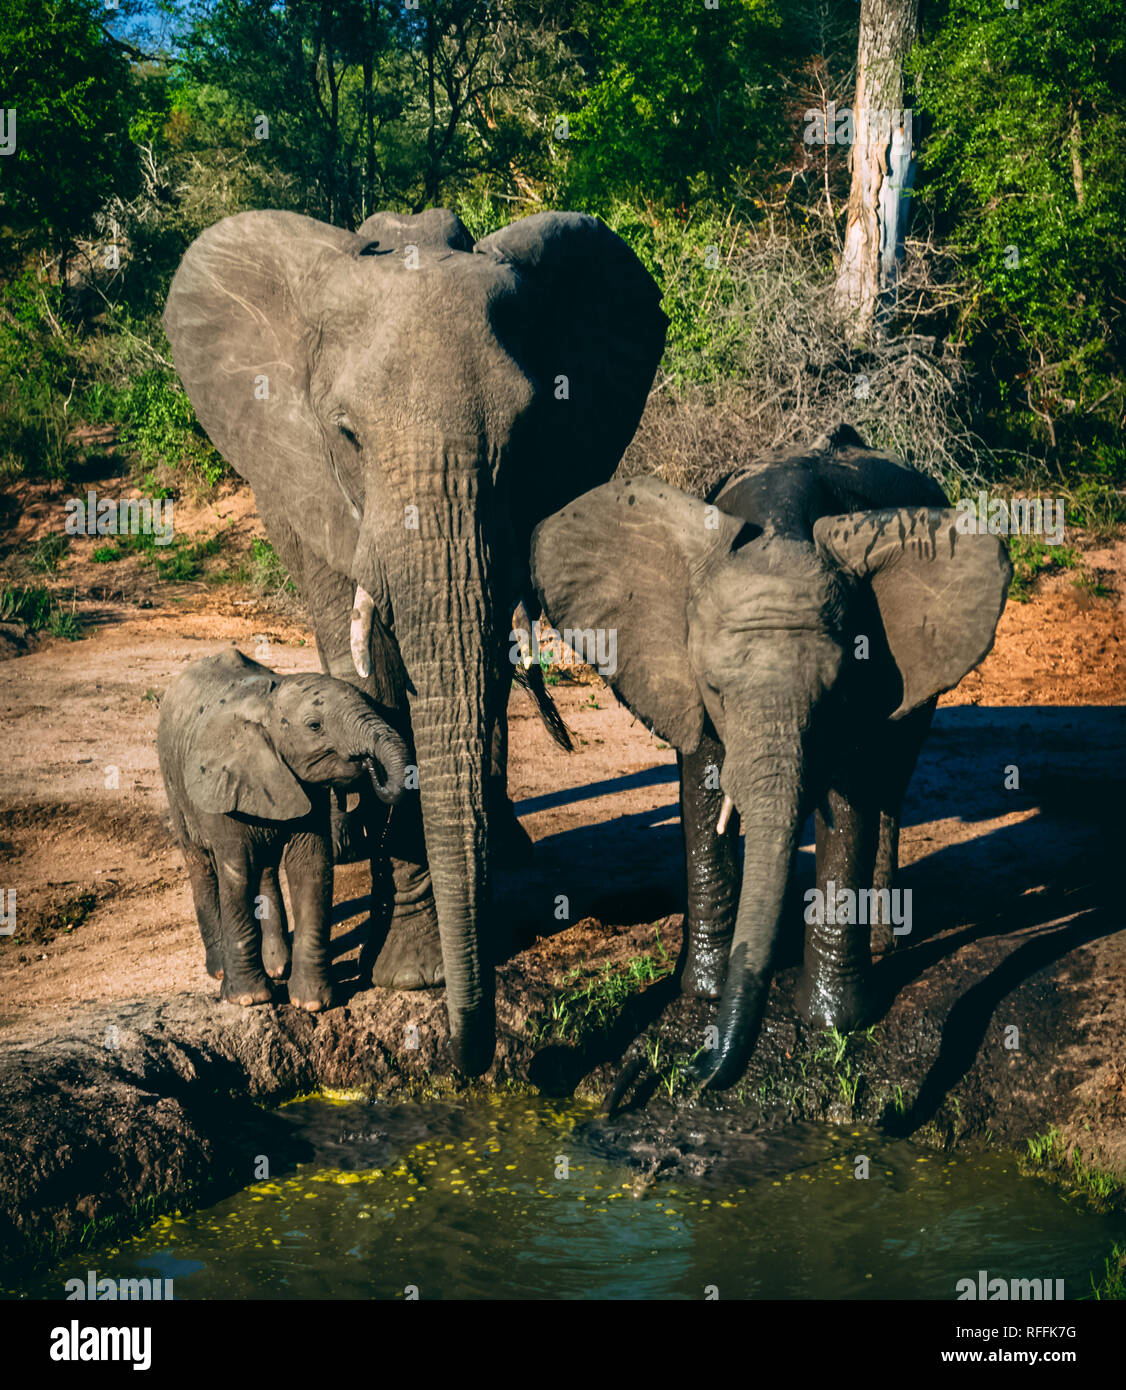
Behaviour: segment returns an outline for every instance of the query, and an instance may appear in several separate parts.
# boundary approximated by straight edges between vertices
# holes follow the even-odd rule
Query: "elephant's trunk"
[[[406,746],[401,737],[380,719],[373,718],[366,721],[363,733],[353,754],[361,757],[377,797],[386,804],[393,805],[399,801],[405,788],[408,759]]]
[[[804,781],[801,727],[791,718],[758,722],[752,739],[727,740],[722,784],[740,814],[744,845],[743,880],[727,975],[718,1011],[718,1049],[702,1058],[709,1087],[729,1087],[742,1074],[760,1028],[770,984],[774,956],[783,923],[783,910],[800,840]]]
[[[392,476],[395,491],[417,511],[417,526],[403,527],[401,510],[373,536],[391,595],[395,635],[406,669],[422,816],[442,949],[453,1059],[461,1072],[476,1076],[488,1068],[496,1045],[492,962],[482,944],[483,918],[487,905],[486,804],[497,685],[493,650],[498,611],[492,595],[488,539],[491,533],[491,471],[480,464],[475,451],[455,452],[447,447],[436,457],[410,456]]]

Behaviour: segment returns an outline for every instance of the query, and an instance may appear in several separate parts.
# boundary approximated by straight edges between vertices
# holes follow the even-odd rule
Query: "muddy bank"
[[[680,1071],[713,1019],[710,1006],[680,1001],[669,975],[680,946],[681,848],[673,756],[584,672],[552,688],[578,747],[570,757],[550,744],[518,691],[510,704],[510,793],[536,848],[531,867],[497,874],[500,1043],[490,1083],[603,1097],[634,1061],[620,1113],[599,1134],[641,1170],[705,1171],[763,1125],[858,1120],[934,1143],[1018,1145],[1054,1125],[1098,1165],[1126,1174],[1126,922],[1116,884],[1126,743],[1122,708],[1121,598],[1090,598],[1062,583],[1004,612],[995,650],[943,703],[908,796],[901,847],[904,887],[912,891],[912,931],[877,970],[883,1003],[871,1031],[840,1039],[803,1029],[792,1008],[801,930],[799,910],[748,1076],[726,1095],[697,1101]],[[383,1095],[448,1084],[443,995],[359,991],[355,970],[365,915],[364,866],[337,868],[332,964],[340,1006],[317,1020],[283,1006],[246,1013],[217,1003],[204,967],[184,868],[169,836],[153,740],[160,694],[184,663],[230,642],[285,672],[317,667],[308,629],[236,588],[132,591],[120,575],[117,590],[79,600],[92,636],[74,643],[52,641],[0,665],[0,707],[13,734],[5,761],[0,836],[5,888],[19,890],[19,931],[0,938],[0,1258],[99,1235],[110,1220],[142,1221],[156,1203],[187,1204],[252,1181],[254,1156],[282,1145],[266,1106],[319,1087],[367,1087]],[[1120,542],[1096,572],[1119,584]],[[799,862],[799,891],[813,881],[809,836]],[[64,561],[66,581],[82,587],[82,554]]]
[[[604,915],[546,934],[536,904],[564,870],[583,877],[569,836],[541,843],[534,868],[503,876],[499,894],[512,948],[498,970],[499,1052],[486,1084],[605,1096],[632,1058],[639,1064],[617,1115],[596,1122],[597,1144],[647,1174],[676,1172],[695,1178],[754,1158],[760,1128],[803,1120],[856,1121],[945,1146],[988,1143],[1013,1149],[1054,1124],[1094,1162],[1126,1176],[1126,938],[1112,882],[1110,789],[1083,767],[1116,756],[1122,731],[1117,710],[1023,711],[1012,726],[1007,711],[962,708],[944,712],[920,770],[910,831],[959,802],[962,822],[990,821],[997,779],[949,786],[951,765],[963,770],[986,748],[1026,768],[1027,812],[984,834],[947,835],[936,853],[915,855],[903,873],[916,905],[910,942],[876,965],[886,1010],[870,1030],[842,1038],[803,1028],[792,1010],[796,965],[779,970],[759,1045],[744,1081],[722,1096],[697,1097],[680,1072],[713,1016],[711,1005],[680,999],[670,970],[680,947],[680,916],[653,917],[645,908],[676,889],[670,863],[677,826],[658,837],[665,874],[652,873],[616,903],[602,899]],[[340,986],[344,1003],[317,1018],[283,1005],[246,1011],[216,1002],[211,988],[155,999],[76,1007],[42,1024],[7,1028],[0,1068],[0,1259],[19,1260],[93,1237],[114,1221],[136,1225],[161,1206],[195,1204],[252,1182],[257,1155],[269,1151],[272,1170],[307,1159],[265,1107],[319,1088],[363,1088],[382,1096],[451,1086],[443,994],[359,990],[355,979]],[[805,851],[800,872],[809,881],[813,855]],[[585,884],[576,898],[597,897],[598,884]],[[789,959],[801,950],[796,929]]]

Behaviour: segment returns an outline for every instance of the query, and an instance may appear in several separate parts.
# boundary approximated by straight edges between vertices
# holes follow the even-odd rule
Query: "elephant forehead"
[[[703,628],[718,627],[737,633],[748,633],[806,629],[832,633],[840,627],[845,609],[845,588],[839,576],[819,562],[813,549],[785,568],[778,567],[775,557],[752,553],[749,546],[716,567],[693,599],[698,622]]]
[[[436,329],[444,333],[457,332],[457,320],[471,310],[484,319],[517,290],[520,282],[517,270],[504,262],[447,248],[410,244],[384,253],[333,258],[309,290],[310,310],[321,310],[326,332],[346,325],[353,330],[374,317],[387,321],[399,314],[417,323],[424,310],[429,310]]]

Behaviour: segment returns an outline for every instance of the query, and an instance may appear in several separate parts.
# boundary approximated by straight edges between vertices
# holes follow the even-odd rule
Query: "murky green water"
[[[950,1158],[867,1131],[816,1127],[757,1136],[732,1163],[713,1165],[705,1176],[639,1178],[637,1168],[603,1155],[614,1148],[613,1131],[580,1104],[493,1097],[461,1105],[430,1103],[381,1105],[317,1098],[282,1111],[314,1148],[317,1159],[191,1215],[161,1218],[149,1231],[117,1247],[73,1256],[21,1292],[34,1297],[62,1297],[64,1281],[94,1268],[100,1276],[173,1278],[176,1298],[404,1298],[414,1288],[420,1298],[703,1298],[712,1286],[721,1298],[954,1298],[956,1281],[986,1269],[991,1277],[1064,1279],[1067,1298],[1086,1295],[1114,1241],[1126,1241],[1126,1217],[1095,1215],[1048,1184],[1018,1175],[1015,1161],[1002,1157]],[[854,1176],[858,1154],[870,1161],[866,1180]]]

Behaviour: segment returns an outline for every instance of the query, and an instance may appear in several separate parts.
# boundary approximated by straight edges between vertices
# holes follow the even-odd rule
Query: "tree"
[[[61,278],[65,279],[66,263],[76,238],[90,230],[95,214],[116,191],[127,196],[137,177],[136,153],[128,134],[133,82],[128,57],[101,25],[106,9],[96,0],[6,0],[0,11],[0,108],[15,112],[15,152],[0,158],[0,222],[9,256],[18,260],[30,250],[50,252],[59,262]]]
[[[836,284],[837,303],[857,339],[868,338],[876,321],[880,300],[893,286],[897,260],[901,256],[914,168],[913,114],[904,108],[904,65],[917,34],[919,0],[862,0],[855,96],[852,111],[851,184],[843,246]]]

